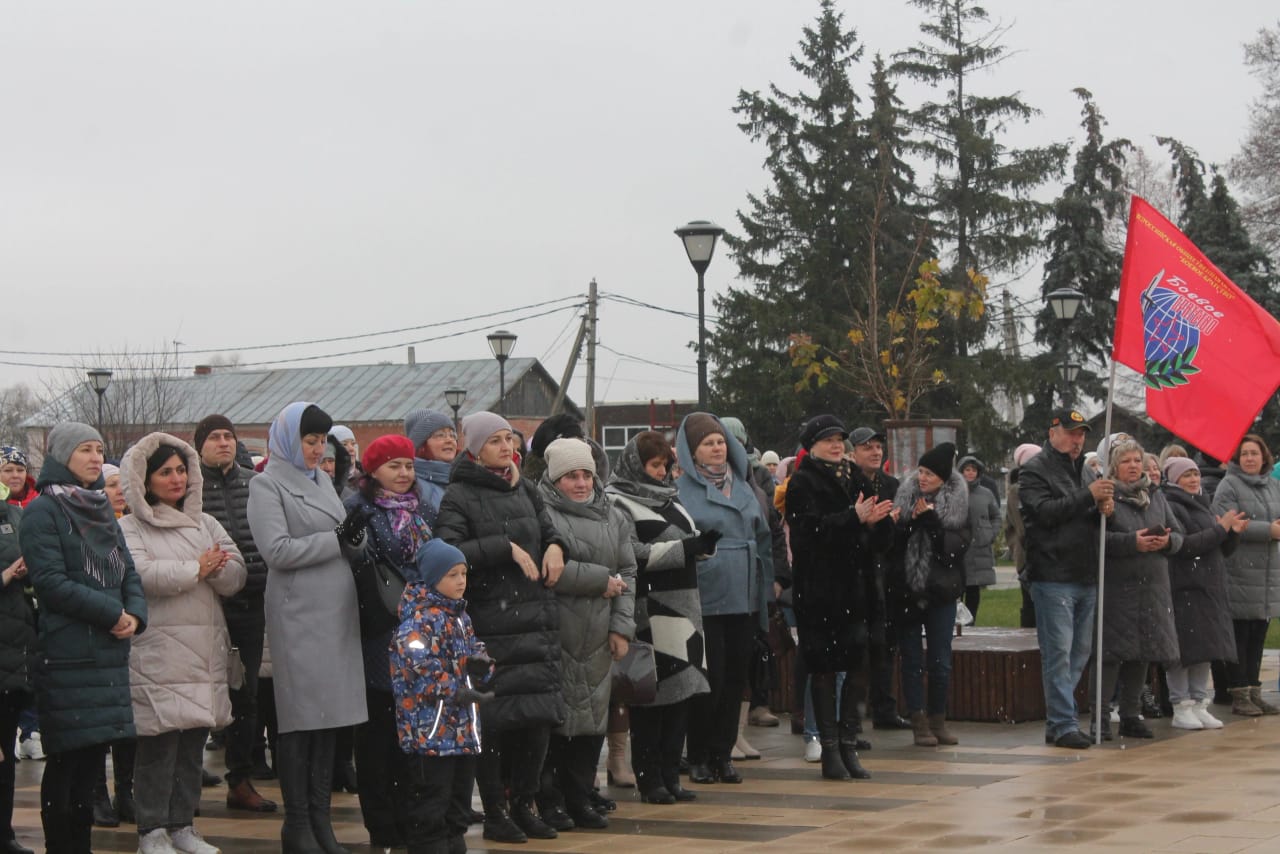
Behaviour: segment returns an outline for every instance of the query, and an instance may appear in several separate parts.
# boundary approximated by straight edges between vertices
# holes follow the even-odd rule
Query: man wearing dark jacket
[[[233,719],[225,734],[228,793],[226,800],[227,808],[259,812],[276,811],[277,805],[258,794],[251,781],[252,749],[256,729],[258,673],[263,653],[265,623],[264,602],[267,568],[254,542],[247,519],[248,483],[257,473],[236,463],[237,439],[232,423],[224,416],[215,414],[205,418],[196,427],[193,444],[200,456],[203,479],[203,509],[221,524],[241,552],[247,569],[247,579],[241,591],[223,601],[223,610],[232,646],[238,648],[244,671],[243,683],[230,691]]]
[[[888,622],[888,610],[885,604],[885,576],[892,562],[888,549],[875,552],[874,588],[867,593],[873,602],[869,650],[869,705],[874,727],[878,729],[911,729],[911,723],[900,716],[892,689],[896,631]],[[886,436],[871,427],[857,427],[850,435],[849,442],[852,446],[852,460],[879,501],[893,501],[900,485],[897,479],[883,471]]]
[[[1090,739],[1080,732],[1073,693],[1091,654],[1097,593],[1099,513],[1109,514],[1114,507],[1114,481],[1097,477],[1083,464],[1082,451],[1089,425],[1078,411],[1064,408],[1051,416],[1048,445],[1023,465],[1019,476],[1020,501],[1025,530],[1026,567],[1037,618],[1037,634],[1042,657],[1042,678],[1047,711],[1046,741],[1061,747],[1083,749],[1090,745]]]

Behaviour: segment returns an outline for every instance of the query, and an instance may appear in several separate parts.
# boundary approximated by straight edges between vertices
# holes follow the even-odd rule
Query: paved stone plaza
[[[871,732],[874,749],[862,757],[875,779],[864,782],[822,782],[816,765],[803,763],[801,739],[784,725],[775,729],[750,728],[749,738],[764,754],[763,760],[742,763],[746,783],[695,787],[700,800],[693,805],[657,806],[641,804],[633,790],[611,789],[620,806],[607,831],[572,831],[553,841],[506,846],[486,843],[475,826],[467,838],[472,851],[659,852],[751,852],[1000,850],[1029,851],[1075,848],[1087,851],[1280,852],[1280,718],[1231,719],[1226,707],[1212,709],[1229,725],[1216,733],[1172,731],[1167,718],[1152,722],[1158,739],[1138,744],[1129,739],[1079,753],[1042,745],[1042,724],[956,724],[960,747],[931,749],[913,747],[910,732]],[[225,786],[206,790],[198,828],[228,854],[261,854],[278,851],[280,816],[229,815],[223,804]],[[24,844],[40,848],[38,761],[19,764],[15,828]],[[340,840],[355,852],[370,852],[355,795],[334,795],[335,829]],[[136,851],[133,826],[113,830],[94,829],[95,852]],[[1268,694],[1275,698],[1277,655],[1268,650],[1263,675]],[[259,784],[264,794],[279,801],[277,785]],[[220,768],[208,753],[210,770]]]

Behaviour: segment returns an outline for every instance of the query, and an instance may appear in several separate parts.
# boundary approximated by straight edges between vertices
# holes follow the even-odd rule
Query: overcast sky
[[[0,1],[0,292],[3,296],[3,351],[81,351],[231,348],[367,333],[447,321],[583,294],[593,276],[602,290],[682,311],[696,312],[696,278],[672,229],[704,217],[731,228],[747,194],[765,187],[761,149],[738,131],[731,108],[740,89],[799,86],[788,60],[819,4],[773,0],[606,2],[240,2]],[[1258,88],[1243,67],[1241,45],[1280,16],[1262,2],[988,2],[987,11],[1010,28],[1003,41],[1016,54],[977,83],[979,93],[1018,92],[1044,114],[1009,137],[1013,145],[1038,145],[1079,135],[1078,85],[1092,89],[1113,133],[1154,148],[1154,135],[1178,136],[1212,163],[1234,155]],[[695,320],[605,300],[599,314],[598,400],[696,397]],[[404,361],[404,348],[342,357],[331,354],[475,329],[449,340],[417,344],[418,361],[490,357],[484,332],[502,326],[519,334],[515,355],[540,357],[555,377],[563,371],[576,321],[572,310],[519,321],[567,302],[495,318],[361,340],[240,354],[244,363],[299,356],[333,356],[296,365]],[[869,51],[857,82],[868,77],[872,52],[890,53],[916,41],[919,12],[902,1],[840,3]],[[711,295],[733,285],[738,270],[719,249],[706,277]],[[0,365],[0,387],[50,376],[35,368]],[[2,361],[59,365],[74,358],[10,353]],[[1013,286],[1023,298],[1037,291],[1038,282],[1025,279]],[[583,400],[581,366],[570,394]],[[184,366],[210,358],[184,351]]]

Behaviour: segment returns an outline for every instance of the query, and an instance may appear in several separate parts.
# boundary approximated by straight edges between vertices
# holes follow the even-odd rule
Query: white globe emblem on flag
[[[1200,343],[1201,331],[1184,310],[1187,300],[1176,290],[1162,284],[1166,270],[1160,269],[1141,296],[1143,317],[1145,370],[1143,378],[1148,388],[1160,390],[1186,385],[1190,381],[1188,377],[1200,371],[1193,362]]]

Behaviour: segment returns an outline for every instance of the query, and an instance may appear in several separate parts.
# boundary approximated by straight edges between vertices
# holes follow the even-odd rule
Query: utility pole
[[[586,432],[589,437],[595,439],[595,390],[597,327],[597,283],[594,276],[589,285],[587,323],[587,347],[586,364],[587,368],[585,392]]]

